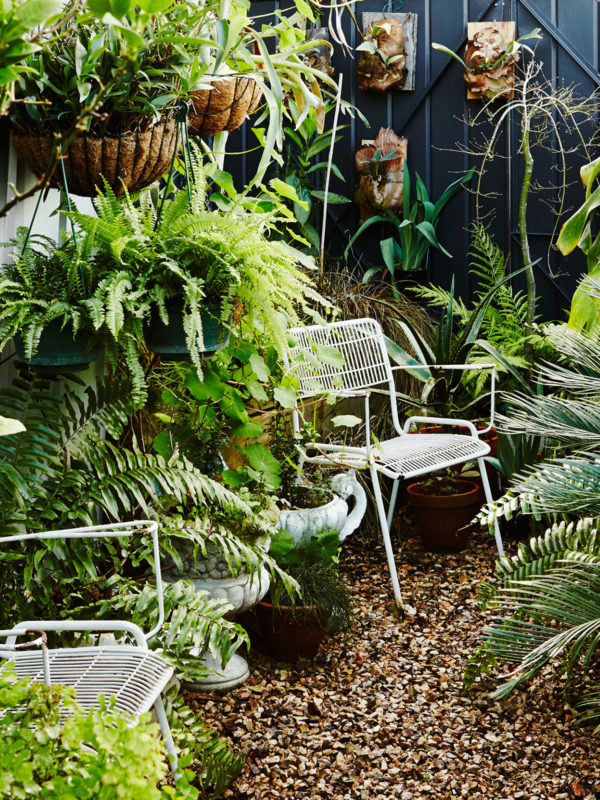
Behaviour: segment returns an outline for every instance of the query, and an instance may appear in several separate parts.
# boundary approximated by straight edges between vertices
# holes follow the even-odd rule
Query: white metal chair
[[[147,641],[160,630],[164,621],[164,610],[157,523],[152,521],[137,521],[30,534],[23,534],[0,537],[0,548],[20,541],[87,538],[127,537],[139,535],[151,535],[153,542],[154,572],[158,602],[158,617],[155,627],[148,633],[144,633],[138,625],[126,620],[60,620],[48,621],[32,620],[20,622],[11,629],[0,630],[0,637],[6,638],[6,644],[0,644],[0,658],[12,660],[18,677],[29,677],[33,681],[70,686],[76,690],[76,701],[86,710],[98,706],[98,699],[101,694],[107,699],[115,697],[115,708],[131,716],[133,725],[139,716],[154,707],[166,747],[170,755],[171,770],[175,773],[177,768],[177,758],[161,695],[175,669],[159,655],[148,649]],[[47,649],[45,633],[49,631],[96,632],[126,632],[134,638],[135,645],[117,644]],[[16,638],[28,632],[40,633],[41,637],[33,643],[16,644]],[[39,651],[30,650],[30,645],[42,645]]]
[[[402,610],[402,599],[390,536],[390,531],[400,480],[416,477],[470,461],[477,461],[487,502],[492,500],[484,459],[491,449],[478,437],[493,427],[495,406],[495,364],[443,365],[427,365],[445,369],[491,370],[490,421],[486,429],[478,432],[472,422],[463,419],[413,416],[402,427],[398,414],[394,377],[394,369],[414,369],[414,366],[391,366],[381,326],[373,319],[359,319],[292,329],[288,332],[293,343],[285,365],[298,380],[300,396],[304,398],[330,392],[339,397],[364,397],[366,434],[364,447],[316,443],[311,450],[316,454],[300,453],[300,470],[305,462],[336,466],[342,465],[370,471],[396,606]],[[398,436],[372,445],[369,423],[369,389],[382,386],[390,396],[392,422]],[[469,433],[407,434],[413,423],[460,426],[468,429]],[[389,506],[386,512],[379,482],[380,473],[392,479],[393,483]],[[322,357],[324,347],[333,349],[343,357],[341,365],[333,359]],[[495,536],[498,553],[504,555],[499,527],[496,523]],[[293,416],[294,431],[299,433],[299,416],[296,410]]]

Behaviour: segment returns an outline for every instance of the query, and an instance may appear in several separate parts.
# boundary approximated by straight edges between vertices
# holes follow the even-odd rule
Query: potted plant
[[[417,523],[425,549],[432,552],[456,552],[464,549],[467,545],[469,537],[469,525],[481,507],[478,483],[461,477],[449,470],[445,476],[433,476],[408,485],[407,492],[408,501],[414,510]]]
[[[19,77],[11,116],[14,128],[13,143],[17,154],[39,178],[51,170],[54,184],[63,184],[74,194],[93,196],[103,177],[118,195],[126,185],[131,191],[137,191],[153,182],[169,170],[175,154],[177,140],[175,119],[172,112],[179,93],[179,81],[176,66],[182,54],[175,48],[167,46],[167,40],[178,35],[178,16],[173,12],[162,19],[160,25],[154,17],[140,14],[140,31],[127,36],[122,26],[90,21],[86,24],[76,24],[71,20],[28,59],[27,68]],[[64,156],[61,169],[55,169],[60,154]],[[153,29],[159,24],[160,34]]]
[[[60,245],[45,236],[28,236],[26,228],[21,228],[12,243],[18,254],[11,263],[5,265],[0,281],[0,351],[13,336],[18,359],[32,368],[52,372],[78,372],[102,355],[104,308],[98,305],[95,295],[101,276],[69,237]]]
[[[200,157],[194,149],[188,189],[168,196],[175,186],[169,182],[162,201],[156,204],[150,191],[134,201],[126,190],[122,202],[109,187],[99,193],[95,203],[96,217],[75,213],[71,217],[85,233],[87,246],[95,249],[94,261],[102,265],[102,272],[111,274],[99,287],[100,294],[113,311],[106,323],[112,338],[108,352],[110,363],[116,363],[118,345],[123,344],[129,368],[140,388],[135,397],[142,397],[147,385],[139,360],[139,343],[144,336],[154,351],[191,359],[198,372],[202,376],[202,359],[227,342],[231,315],[235,309],[263,328],[266,336],[280,354],[287,347],[285,316],[298,320],[298,303],[320,299],[300,265],[313,266],[313,260],[272,236],[274,221],[270,213],[235,208],[229,211],[206,209],[206,181]],[[211,332],[216,334],[212,343],[207,341]]]
[[[280,568],[293,578],[297,585],[298,593],[291,592],[282,579],[275,579],[271,584],[268,599],[261,600],[255,608],[258,624],[257,633],[270,654],[282,661],[294,661],[300,658],[314,658],[321,644],[326,637],[349,629],[351,625],[351,610],[348,591],[337,569],[337,563],[340,544],[339,537],[335,532],[325,531],[314,536],[301,548],[296,547],[294,537],[287,531],[279,530],[272,535],[269,553]]]

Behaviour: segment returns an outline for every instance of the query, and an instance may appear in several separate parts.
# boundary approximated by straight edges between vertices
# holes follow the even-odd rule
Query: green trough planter
[[[36,354],[26,359],[24,342],[19,335],[14,338],[15,349],[18,361],[33,370],[50,374],[79,372],[85,370],[90,363],[102,357],[104,350],[102,346],[93,343],[88,334],[79,331],[74,338],[70,327],[61,328],[60,320],[54,320],[44,330],[41,336]]]
[[[179,307],[168,308],[169,324],[165,325],[154,307],[150,319],[144,330],[145,342],[149,349],[159,355],[163,360],[186,360],[190,358],[190,354],[187,344],[183,324],[183,309]],[[229,324],[225,324],[220,320],[221,306],[217,304],[207,304],[201,308],[202,330],[205,349],[200,352],[200,358],[205,359],[210,358],[220,349],[227,345],[230,337],[230,329]]]

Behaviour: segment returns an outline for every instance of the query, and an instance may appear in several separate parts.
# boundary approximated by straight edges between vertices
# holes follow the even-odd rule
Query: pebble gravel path
[[[228,695],[190,693],[186,699],[200,709],[208,725],[248,755],[241,776],[224,792],[224,799],[327,798],[334,800],[459,800],[555,800],[600,798],[599,740],[574,722],[573,711],[562,694],[560,681],[545,674],[527,688],[502,701],[491,701],[487,695],[494,684],[486,679],[469,697],[462,694],[462,672],[477,643],[488,613],[479,609],[476,598],[478,585],[492,576],[496,547],[486,533],[476,533],[467,551],[452,555],[425,554],[417,535],[396,543],[401,584],[406,601],[416,609],[416,617],[399,620],[392,611],[391,588],[382,547],[355,534],[343,547],[342,567],[351,589],[356,614],[352,633],[326,642],[313,662],[278,663],[253,648],[248,658],[252,677]]]

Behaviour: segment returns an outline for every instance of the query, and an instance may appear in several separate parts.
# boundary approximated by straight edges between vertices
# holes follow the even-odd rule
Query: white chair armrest
[[[139,626],[130,621],[122,620],[62,620],[40,621],[21,621],[8,631],[0,631],[0,636],[7,636],[6,646],[9,647],[14,644],[17,635],[21,635],[27,630],[37,632],[44,631],[93,631],[102,632],[125,631],[133,635],[138,646],[143,649],[148,649],[146,636]]]
[[[142,634],[145,641],[151,638],[162,628],[164,620],[164,604],[157,522],[152,520],[138,520],[136,521],[97,525],[27,534],[17,534],[0,537],[0,548],[5,544],[22,541],[37,540],[58,540],[100,538],[125,538],[133,536],[146,534],[151,536],[153,545],[154,569],[158,607],[158,619],[153,629],[146,634]],[[117,628],[103,628],[103,630],[129,630],[136,638],[141,630],[137,625],[125,621]],[[42,629],[42,623],[27,623],[27,624]],[[62,628],[62,630],[78,630],[77,628]],[[48,630],[61,630],[61,628],[48,628]],[[125,625],[134,626],[130,630]],[[79,630],[92,630],[88,627]],[[98,622],[88,623],[98,625]],[[20,622],[18,628],[23,627]]]
[[[441,425],[449,425],[467,427],[473,437],[478,438],[478,432],[475,426],[472,422],[466,420],[454,418],[447,418],[423,416],[411,416],[406,421],[403,427],[403,432],[407,433],[413,423],[423,423]]]

